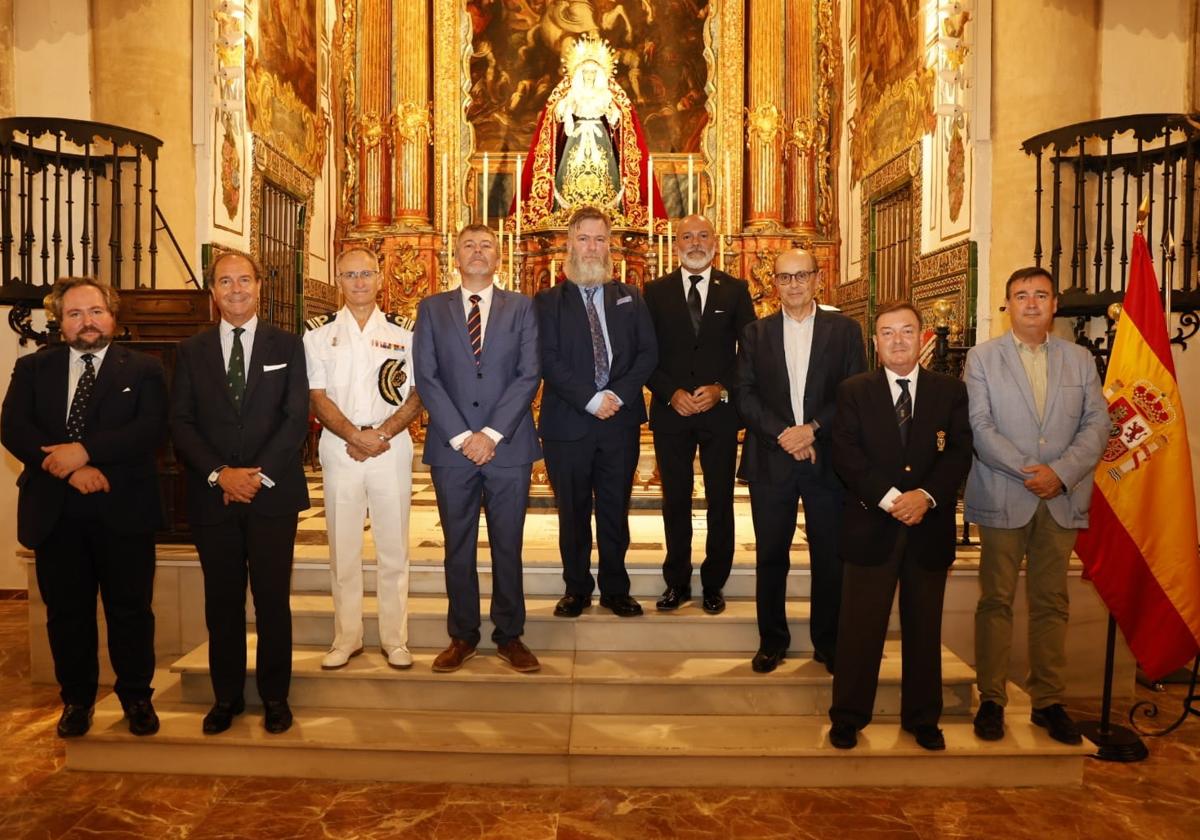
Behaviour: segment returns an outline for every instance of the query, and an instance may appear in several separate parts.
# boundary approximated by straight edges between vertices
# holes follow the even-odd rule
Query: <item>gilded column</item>
[[[747,134],[747,188],[749,192],[746,218],[748,226],[774,228],[780,226],[783,220],[784,191],[782,157],[784,145],[783,115],[778,104],[785,102],[784,68],[786,63],[785,50],[785,0],[749,0],[748,7],[750,13],[748,45]]]
[[[431,49],[430,3],[405,0],[396,5],[396,30],[399,34],[395,47],[395,108],[392,119],[395,155],[394,170],[395,221],[420,226],[430,224],[429,189],[429,169],[431,157],[430,109]]]
[[[814,146],[816,137],[816,126],[814,118],[813,61],[816,51],[814,40],[814,0],[785,0],[785,41],[796,48],[787,51],[786,80],[786,95],[783,127],[786,132],[784,164],[785,202],[784,220],[787,227],[805,233],[815,232],[816,203]]]
[[[358,220],[359,228],[380,228],[392,222],[392,151],[389,127],[392,109],[392,64],[393,0],[360,0],[358,22],[358,77],[359,81],[358,148],[359,165]],[[401,6],[412,5],[406,1]]]

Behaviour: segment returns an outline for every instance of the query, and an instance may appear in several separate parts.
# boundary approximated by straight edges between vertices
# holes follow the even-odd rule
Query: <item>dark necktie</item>
[[[702,316],[702,303],[698,288],[699,283],[704,279],[699,275],[689,275],[689,279],[691,286],[687,294],[687,302],[694,333],[698,335]]]
[[[227,380],[231,395],[236,408],[240,409],[246,386],[246,378],[244,350],[240,336],[246,331],[243,327],[236,327],[232,330],[233,338],[227,374]]]
[[[81,440],[84,429],[84,418],[95,384],[94,354],[86,353],[81,356],[84,363],[84,370],[78,381],[69,411],[67,423],[67,434],[69,440],[76,441]]]
[[[482,296],[473,294],[468,297],[471,306],[467,321],[467,326],[476,365],[481,365],[482,341],[481,314],[479,303]]]
[[[585,288],[586,302],[586,310],[589,322],[594,360],[594,383],[597,390],[603,389],[608,382],[609,374],[609,360],[602,327],[599,318],[594,298],[597,287]]]
[[[912,417],[912,399],[908,388],[909,384],[909,379],[897,379],[901,392],[895,403],[895,411],[900,433],[902,445],[906,446]]]

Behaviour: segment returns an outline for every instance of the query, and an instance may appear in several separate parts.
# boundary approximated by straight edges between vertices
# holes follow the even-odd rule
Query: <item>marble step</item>
[[[338,671],[324,671],[319,667],[325,648],[294,648],[290,701],[295,708],[346,708],[442,711],[503,711],[513,709],[536,709],[550,713],[627,714],[660,714],[825,715],[831,703],[832,679],[821,665],[802,655],[786,661],[769,676],[752,672],[748,655],[707,652],[540,652],[541,671],[519,675],[493,655],[484,652],[450,675],[433,673],[430,668],[438,649],[414,650],[414,667],[403,672],[389,667],[378,650],[368,650]],[[974,671],[946,649],[942,649],[944,713],[947,717],[970,715]],[[170,669],[181,678],[182,696],[187,703],[209,704],[213,701],[206,643],[176,661]],[[876,715],[899,715],[900,643],[887,641],[875,710]],[[252,665],[246,680],[245,697],[258,703]],[[253,664],[255,637],[250,636],[248,662]]]
[[[203,736],[200,723],[208,705],[185,702],[175,681],[155,695],[162,726],[156,736],[140,738],[129,735],[118,700],[111,694],[98,703],[91,733],[65,742],[66,766],[74,770],[229,775],[467,783],[647,786],[746,786],[783,787],[1080,785],[1083,761],[1090,748],[1059,745],[1023,718],[1013,714],[1005,739],[989,743],[975,739],[969,722],[943,722],[948,750],[935,754],[923,750],[889,718],[877,721],[863,732],[857,749],[843,752],[828,746],[826,719],[816,716],[563,714],[559,713],[297,709],[294,727],[279,736],[266,734],[255,706],[236,719],[231,730],[218,736]]]
[[[558,597],[526,597],[525,643],[534,651],[573,650],[614,651],[686,651],[743,652],[748,656],[758,649],[759,639],[754,601],[743,599],[728,599],[726,612],[715,616],[704,614],[697,599],[673,613],[658,613],[649,599],[641,600],[645,615],[620,619],[598,605],[598,597],[593,596],[593,605],[576,619],[554,617],[553,610]],[[319,594],[292,594],[293,645],[327,647],[333,637],[333,613],[332,596]],[[443,649],[448,642],[446,627],[447,599],[439,595],[414,595],[409,597],[409,645],[413,648]],[[808,626],[809,601],[792,599],[787,605],[793,652],[811,651]],[[364,596],[364,645],[369,648],[379,647],[376,597]],[[482,604],[481,648],[495,648],[490,636],[493,628],[487,616],[489,603],[485,597]]]

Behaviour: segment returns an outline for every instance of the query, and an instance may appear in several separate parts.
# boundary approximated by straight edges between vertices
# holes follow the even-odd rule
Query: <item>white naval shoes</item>
[[[329,650],[322,659],[321,666],[322,670],[335,670],[344,667],[352,657],[359,655],[363,652],[363,647],[359,646],[356,650],[345,650],[334,647]]]
[[[401,669],[409,669],[413,664],[413,657],[406,646],[403,645],[392,648],[390,651],[384,650],[388,665],[394,668]]]

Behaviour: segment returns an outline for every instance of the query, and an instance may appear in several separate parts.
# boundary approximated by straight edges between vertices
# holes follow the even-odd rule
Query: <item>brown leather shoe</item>
[[[498,646],[497,655],[515,670],[523,673],[539,671],[540,663],[537,658],[520,639],[515,639]]]
[[[457,671],[467,661],[476,655],[476,647],[461,639],[452,638],[449,646],[435,658],[432,667],[432,671],[441,673]]]

